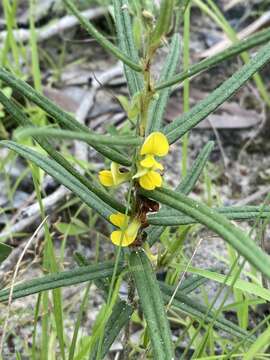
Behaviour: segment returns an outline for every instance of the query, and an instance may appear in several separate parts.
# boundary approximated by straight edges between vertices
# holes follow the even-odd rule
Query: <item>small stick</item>
[[[41,42],[61,33],[75,26],[79,23],[77,18],[72,15],[68,15],[55,22],[55,21],[43,27],[36,29],[37,41]],[[108,11],[104,8],[99,7],[99,8],[85,10],[85,11],[81,12],[82,16],[83,16],[89,20],[97,18],[102,16]],[[13,36],[16,41],[25,43],[25,42],[29,41],[30,37],[30,30],[24,29],[19,29],[17,30],[13,30]],[[5,41],[8,34],[7,30],[0,33],[0,41],[3,42]]]

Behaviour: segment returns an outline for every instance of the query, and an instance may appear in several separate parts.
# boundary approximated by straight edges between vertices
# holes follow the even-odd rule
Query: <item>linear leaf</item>
[[[181,284],[178,291],[182,294],[187,295],[198,288],[199,287],[209,281],[208,280],[206,277],[205,277],[198,275],[190,275],[192,276],[188,276]],[[161,283],[160,287],[162,287],[163,282],[159,282],[160,285]]]
[[[177,187],[175,191],[188,195],[195,185],[205,165],[214,146],[214,141],[209,141],[204,147],[201,151],[192,165],[191,169],[188,172],[186,176],[180,183]],[[152,226],[147,230],[148,236],[148,241],[151,246],[158,240],[165,229],[165,226]],[[165,209],[161,209],[157,215],[164,215],[167,211],[165,206]]]
[[[189,69],[178,74],[164,81],[161,81],[155,88],[156,92],[164,88],[169,87],[173,85],[181,82],[205,70],[207,70],[232,57],[240,54],[245,51],[268,42],[270,39],[270,28],[265,28],[267,29],[262,30],[251,36],[246,39],[242,40],[231,46],[225,50],[209,58],[203,60],[196,64],[192,65]]]
[[[204,204],[191,199],[184,195],[168,189],[162,188],[162,189],[151,191],[140,190],[143,195],[166,205],[194,218],[199,222],[222,237],[226,241],[257,269],[261,271],[266,277],[270,278],[270,257],[258,247],[252,239],[239,228],[228,221],[223,215],[218,213]]]
[[[122,146],[126,145],[133,146],[137,146],[142,143],[142,139],[138,137],[130,136],[115,136],[117,135],[112,136],[97,134],[91,134],[74,131],[65,130],[48,128],[48,127],[28,127],[21,130],[16,131],[16,137],[20,137],[24,138],[24,137],[37,135],[40,137],[45,137],[49,136],[57,138],[70,139],[74,140],[75,139],[85,141],[85,142],[90,141],[93,143],[97,143],[105,145],[113,145]]]
[[[148,134],[154,131],[158,131],[161,129],[162,123],[168,100],[171,91],[169,87],[159,92],[157,100],[153,100],[150,106],[148,118],[147,123],[148,127],[147,128],[147,134]],[[179,63],[181,47],[180,46],[180,38],[179,34],[175,34],[172,39],[170,47],[170,51],[165,61],[164,67],[160,76],[159,81],[161,82],[170,77],[174,74]]]
[[[139,58],[137,49],[134,41],[131,20],[129,13],[128,2],[127,0],[113,0],[114,10],[114,14],[117,34],[120,50],[127,56],[135,63],[139,63]],[[124,68],[127,83],[131,97],[138,92],[142,90],[144,85],[142,75],[131,68],[125,65]]]
[[[113,274],[114,266],[114,262],[110,261],[101,263],[87,266],[76,268],[72,270],[55,273],[38,278],[33,280],[27,281],[15,286],[13,290],[13,299],[17,299],[33,294],[47,290],[78,284],[89,281],[108,277]],[[10,289],[5,289],[0,291],[0,302],[5,302],[8,300]],[[119,273],[123,267],[123,263],[120,263],[118,269]]]
[[[0,243],[0,263],[2,262],[8,257],[12,250],[12,247],[9,246],[3,243]]]
[[[207,322],[211,322],[215,318],[215,314],[213,312],[209,312],[206,306],[194,300],[178,291],[175,296],[172,305],[179,309],[186,314],[196,319],[199,319]],[[249,334],[241,328],[230,321],[227,320],[220,315],[215,321],[214,326],[222,330],[231,335],[235,336],[239,338],[244,338]],[[167,304],[171,298],[174,293],[174,288],[170,286],[163,283],[160,286],[164,300]]]
[[[24,96],[29,100],[33,102],[42,109],[53,118],[62,126],[70,130],[75,131],[80,131],[88,133],[93,134],[85,125],[79,123],[71,114],[64,111],[51,101],[40,93],[33,89],[30,85],[18,78],[13,75],[9,72],[2,68],[0,68],[0,80],[6,83],[13,89],[17,91]],[[90,145],[103,155],[108,158],[123,165],[128,166],[131,164],[131,161],[125,156],[115,149],[109,148],[103,145],[92,144],[89,142],[87,143]]]
[[[164,128],[164,132],[168,138],[169,142],[173,143],[183,136],[188,131],[197,125],[201,121],[214,111],[227,100],[242,86],[258,71],[270,61],[270,42],[259,50],[257,54],[252,58],[250,62],[245,65],[203,100],[196,105],[188,112],[177,118],[170,124]]]
[[[258,354],[263,352],[261,351],[267,351],[268,356],[269,355],[269,351],[266,350],[269,349],[270,337],[270,328],[268,325],[265,330],[260,334],[256,340],[246,352],[243,357],[243,360],[252,360],[257,358],[258,360],[259,356],[255,356]]]
[[[179,264],[171,264],[171,266],[176,268],[182,271],[186,270],[188,272],[199,275],[210,280],[212,280],[225,285],[232,286],[232,284],[234,289],[238,289],[244,292],[261,298],[267,301],[270,301],[270,291],[267,289],[262,287],[261,285],[240,279],[235,280],[233,276],[224,275],[216,272],[205,269],[201,269],[190,266],[186,269],[186,267]]]
[[[249,220],[259,218],[266,218],[270,217],[270,207],[252,206],[236,207],[238,206],[226,206],[228,207],[213,208],[214,211],[224,215],[227,219],[232,220]],[[199,222],[193,218],[174,210],[165,210],[161,213],[153,214],[149,214],[148,219],[149,224],[156,225],[174,226],[192,224]]]
[[[152,35],[151,36],[151,46],[155,48],[159,43],[160,42],[162,37],[167,34],[171,25],[172,13],[173,15],[174,0],[162,0],[160,5],[160,9],[159,14],[155,28]]]
[[[171,334],[167,317],[162,299],[160,290],[151,265],[146,255],[142,250],[141,250],[131,252],[129,259],[129,269],[135,281],[141,305],[148,327],[153,351],[155,359],[160,360],[170,360],[174,357],[172,347]]]
[[[11,141],[1,141],[0,145],[5,146],[14,151],[28,160],[32,162],[54,178],[60,183],[64,185],[80,198],[84,203],[98,212],[102,216],[106,219],[108,219],[108,217],[114,210],[109,205],[104,202],[93,193],[84,185],[64,168],[53,160],[46,157],[40,154],[25,146],[16,143]]]
[[[92,182],[82,175],[62,156],[60,152],[56,151],[50,143],[47,138],[43,138],[40,136],[32,136],[35,140],[54,160],[65,168],[69,172],[73,175],[83,184],[91,191],[94,193],[104,201],[115,209],[121,212],[125,212],[125,207],[104,190],[92,184]],[[33,127],[34,125],[28,117],[23,113],[18,105],[14,101],[9,99],[0,90],[0,101],[6,110],[13,118],[19,126],[26,127]]]
[[[139,72],[142,71],[142,67],[137,63],[134,63],[128,56],[122,52],[102,35],[91,23],[91,22],[82,15],[71,0],[63,0],[63,1],[66,6],[70,11],[79,21],[81,25],[91,36],[95,38],[98,43],[105,49],[111,53],[119,59],[123,61],[123,62],[134,70]]]
[[[125,302],[121,300],[122,301],[117,301],[113,308],[112,313],[107,322],[104,331],[104,336],[101,353],[101,360],[105,357],[109,350],[112,344],[115,340],[124,326],[128,323],[133,312],[132,307]],[[98,347],[98,342],[95,348],[90,355],[89,360],[95,360],[96,358]]]

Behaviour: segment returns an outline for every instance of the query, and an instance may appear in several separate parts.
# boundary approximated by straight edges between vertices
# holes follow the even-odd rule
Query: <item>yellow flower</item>
[[[153,132],[147,137],[140,150],[140,155],[145,157],[137,164],[137,172],[133,178],[139,178],[139,183],[141,187],[147,190],[153,190],[157,187],[162,187],[162,178],[160,174],[156,170],[163,170],[163,166],[155,159],[155,155],[156,156],[162,157],[168,154],[169,149],[169,145],[168,141],[166,137],[163,133],[159,132]]]
[[[153,190],[157,187],[161,187],[162,185],[162,179],[161,175],[157,172],[152,170],[148,170],[145,175],[141,176],[139,179],[139,183],[141,187],[147,190]]]
[[[140,150],[140,155],[155,155],[161,157],[162,157],[168,154],[169,149],[169,145],[168,141],[166,137],[163,133],[159,132],[152,132],[146,139]]]
[[[108,187],[120,185],[120,184],[129,180],[130,178],[130,172],[121,172],[120,169],[120,165],[116,163],[112,162],[111,165],[111,170],[103,170],[99,172],[99,179],[102,185]]]
[[[109,218],[111,223],[121,229],[119,230],[113,231],[110,236],[110,237],[114,245],[125,247],[128,246],[133,243],[136,239],[138,231],[141,225],[138,219],[136,218],[130,219],[130,217],[124,214],[120,213],[115,213],[117,214],[111,214]]]
[[[148,168],[152,168],[156,169],[163,170],[163,166],[157,161],[155,159],[153,155],[146,155],[144,159],[140,161],[140,165],[143,167]]]

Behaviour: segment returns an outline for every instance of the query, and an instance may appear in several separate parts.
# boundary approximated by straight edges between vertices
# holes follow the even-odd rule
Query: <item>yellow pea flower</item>
[[[155,155],[161,157],[166,156],[168,153],[169,149],[169,145],[168,141],[166,137],[163,133],[159,132],[153,132],[147,137],[142,146],[140,151],[140,155]]]
[[[168,154],[169,149],[169,145],[168,141],[166,137],[163,133],[159,132],[153,132],[147,137],[142,146],[140,150],[140,154],[143,158],[137,165],[138,170],[134,177],[139,179],[139,183],[141,187],[147,190],[153,190],[157,187],[162,187],[162,178],[160,174],[156,170],[163,170],[163,166],[155,159],[155,155],[156,156],[162,157]]]
[[[141,176],[139,179],[139,183],[141,187],[147,190],[153,190],[157,187],[161,187],[162,185],[162,179],[161,175],[157,172],[152,170],[148,170],[145,175]]]
[[[111,166],[111,170],[103,170],[99,172],[99,179],[102,185],[108,187],[120,185],[120,184],[129,180],[130,178],[130,172],[121,172],[120,169],[120,165],[112,161]]]
[[[111,240],[115,245],[124,247],[128,246],[133,243],[136,239],[139,229],[141,225],[140,221],[136,218],[130,219],[130,217],[124,214],[120,213],[115,213],[117,214],[111,214],[109,218],[111,223],[117,227],[121,229],[119,230],[113,231],[110,236]]]
[[[153,155],[146,155],[144,159],[140,161],[140,165],[143,167],[148,168],[152,168],[162,170],[164,169],[162,165],[157,161],[155,159]]]

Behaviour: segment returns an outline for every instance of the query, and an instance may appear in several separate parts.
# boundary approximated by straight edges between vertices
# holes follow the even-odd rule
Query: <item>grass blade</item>
[[[17,91],[24,96],[29,100],[33,102],[42,109],[53,118],[62,126],[70,130],[75,131],[81,131],[85,133],[93,134],[86,126],[79,123],[71,114],[64,111],[47,98],[40,93],[35,90],[29,85],[27,83],[16,77],[9,72],[2,68],[0,68],[0,80],[6,83],[13,89]],[[131,163],[129,159],[118,151],[101,145],[91,144],[89,141],[88,144],[94,148],[103,155],[108,158],[122,165],[129,166]]]
[[[163,188],[159,190],[151,191],[140,190],[142,194],[166,205],[194,218],[199,222],[222,237],[226,241],[235,249],[258,270],[262,272],[267,278],[270,278],[270,257],[258,247],[252,239],[239,228],[231,223],[222,215],[216,212],[204,204],[193,200],[182,194],[168,189]]]
[[[143,312],[147,323],[155,360],[170,360],[174,357],[173,354],[171,338],[171,334],[166,314],[159,287],[151,265],[147,257],[143,251],[139,250],[140,251],[133,251],[129,257],[129,266],[131,274],[134,278],[140,301]]]
[[[58,151],[57,152],[47,139],[42,137],[33,135],[33,137],[37,142],[55,161],[61,165],[91,191],[112,207],[123,213],[125,211],[125,207],[117,201],[109,194],[104,190],[92,184],[92,182],[87,179],[86,176],[81,175]],[[14,101],[9,99],[0,90],[0,102],[13,118],[19,126],[24,127],[33,127],[34,125],[28,117],[23,113],[18,105]]]
[[[112,275],[114,267],[114,262],[110,261],[101,263],[77,268],[69,271],[65,271],[44,276],[43,277],[27,281],[15,286],[13,292],[13,299],[21,298],[26,296],[44,291],[67,286],[78,284],[85,282],[108,277]],[[0,291],[0,302],[5,302],[8,300],[10,289],[5,289]],[[124,264],[120,263],[118,268],[118,272],[121,272]]]
[[[124,301],[117,301],[113,308],[112,313],[109,318],[106,324],[104,332],[104,336],[103,341],[101,353],[101,360],[105,357],[114,341],[119,334],[122,329],[127,323],[129,321],[133,311],[132,307]],[[90,355],[89,360],[95,360],[97,355],[98,342],[95,348]]]
[[[91,282],[89,282],[85,290],[85,292],[83,296],[82,302],[81,302],[77,317],[75,324],[73,333],[70,347],[69,349],[68,360],[73,360],[76,348],[77,341],[78,339],[78,335],[83,317],[85,308],[86,308],[86,304],[88,300],[90,288],[91,288]]]
[[[154,131],[158,131],[161,129],[162,123],[168,100],[170,93],[170,88],[163,89],[165,90],[160,91],[158,99],[153,101],[150,106],[147,124],[148,126],[146,133],[148,134]],[[172,39],[169,53],[165,62],[165,64],[159,79],[160,83],[169,77],[170,77],[174,74],[177,67],[179,63],[180,57],[180,50],[181,52],[180,43],[180,38],[179,34],[175,34]]]
[[[179,288],[179,292],[182,294],[186,295],[197,289],[199,287],[204,284],[208,281],[208,279],[202,276],[198,275],[190,276],[183,281]]]
[[[241,291],[248,294],[253,295],[269,302],[270,300],[270,292],[268,289],[264,288],[259,284],[244,280],[240,279],[235,280],[233,275],[225,275],[212,271],[205,269],[201,269],[190,266],[186,269],[186,267],[179,264],[172,264],[172,266],[182,271],[186,271],[200,276],[205,278],[233,288]]]
[[[111,53],[117,58],[121,60],[127,65],[134,70],[138,72],[142,71],[142,67],[139,64],[132,61],[127,54],[125,54],[121,51],[103,36],[90,22],[90,21],[83,16],[81,14],[74,4],[73,1],[69,0],[63,0],[63,1],[66,6],[70,11],[78,20],[83,28],[94,38],[95,38],[98,43],[109,52]]]
[[[187,174],[177,187],[176,191],[184,194],[187,195],[191,192],[198,180],[204,168],[213,149],[215,144],[213,141],[209,141],[203,148],[192,165],[191,169],[189,170]]]
[[[197,125],[201,121],[214,111],[227,100],[242,86],[258,71],[269,62],[270,58],[270,42],[257,52],[257,54],[252,58],[250,62],[245,65],[202,101],[195,106],[188,112],[182,116],[177,118],[170,124],[164,128],[164,132],[168,138],[170,143],[173,143],[183,136],[188,131]]]
[[[175,296],[172,305],[179,309],[186,314],[192,317],[203,321],[210,322],[215,318],[215,314],[213,312],[209,312],[207,307],[195,301],[194,300],[178,291]],[[248,333],[233,323],[220,316],[215,320],[215,324],[214,326],[225,331],[227,333],[242,339],[248,335]],[[174,292],[174,288],[166,284],[162,283],[160,286],[165,303],[169,302]]]
[[[12,247],[9,246],[3,243],[0,243],[0,263],[2,262],[8,257],[12,250]]]
[[[166,88],[184,81],[184,80],[211,68],[219,64],[224,61],[240,54],[245,51],[268,42],[270,39],[270,28],[265,29],[260,31],[246,39],[239,41],[225,50],[215,55],[210,58],[205,59],[196,64],[192,65],[189,69],[178,74],[165,81],[161,81],[155,88],[156,91]]]
[[[119,46],[122,52],[126,55],[135,63],[139,63],[139,59],[138,52],[135,45],[130,15],[129,16],[128,0],[113,0],[114,12],[116,28]],[[142,76],[131,68],[125,65],[124,67],[125,75],[127,83],[131,97],[138,92],[142,90],[144,85]]]
[[[11,141],[1,141],[0,145],[5,146],[14,151],[28,160],[32,162],[54,178],[60,183],[64,185],[80,198],[84,203],[98,212],[102,216],[107,220],[109,216],[114,211],[109,205],[104,202],[89,190],[86,186],[81,183],[71,174],[60,165],[53,160],[46,157],[36,152],[25,146],[16,143]]]
[[[257,354],[263,351],[267,351],[267,348],[269,348],[270,336],[270,327],[268,326],[265,331],[261,334],[260,334],[256,340],[251,346],[245,354],[244,353],[243,360],[252,360],[257,358]],[[269,352],[267,352],[268,354],[269,356]]]

